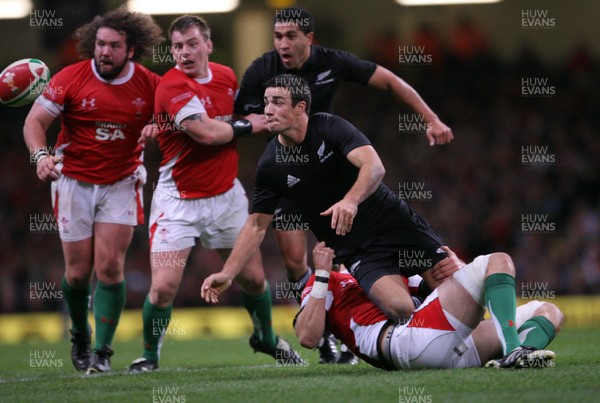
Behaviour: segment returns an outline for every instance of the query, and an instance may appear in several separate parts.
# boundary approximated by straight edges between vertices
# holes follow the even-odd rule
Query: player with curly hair
[[[161,78],[135,62],[150,53],[153,47],[162,42],[161,29],[150,16],[128,11],[124,6],[93,19],[75,32],[82,61],[64,68],[53,77],[45,91],[32,106],[24,126],[24,139],[37,166],[39,180],[52,182],[52,203],[59,230],[66,265],[62,288],[71,321],[72,360],[76,369],[90,373],[110,371],[111,345],[125,301],[124,261],[126,252],[131,242],[135,226],[143,222],[142,188],[147,174],[142,164],[143,146],[138,140],[144,127],[151,121],[154,103],[154,92]],[[91,292],[91,277],[95,273],[97,280],[94,297],[95,347],[91,352],[91,328],[88,322],[88,309]],[[46,131],[58,117],[62,123],[53,156],[48,149]]]

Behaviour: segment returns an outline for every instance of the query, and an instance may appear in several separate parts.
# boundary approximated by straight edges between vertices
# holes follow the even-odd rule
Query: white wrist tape
[[[315,281],[312,287],[312,289],[310,295],[313,298],[317,299],[321,299],[326,297],[328,288],[328,283],[318,282]]]
[[[38,149],[32,156],[36,164],[36,165],[44,158],[49,156],[49,153],[45,147]]]

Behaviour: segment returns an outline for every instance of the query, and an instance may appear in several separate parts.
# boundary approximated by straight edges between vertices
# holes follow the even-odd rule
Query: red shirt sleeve
[[[156,92],[156,104],[155,113],[166,113],[172,118],[174,118],[180,110],[196,95],[196,90],[192,86],[188,79],[178,79],[176,75],[172,74],[164,76]],[[186,77],[178,77],[182,78]]]

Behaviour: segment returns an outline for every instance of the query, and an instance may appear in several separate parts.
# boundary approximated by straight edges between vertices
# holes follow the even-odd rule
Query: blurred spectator
[[[488,41],[486,35],[482,29],[468,17],[462,17],[458,19],[457,24],[453,33],[451,46],[453,52],[460,61],[465,62],[474,59],[488,51]]]
[[[367,45],[368,53],[366,59],[374,62],[393,71],[393,72],[398,73],[398,49],[400,45],[400,39],[390,30],[386,30],[386,31],[374,33],[372,37],[368,41]]]
[[[427,67],[435,72],[441,72],[443,65],[445,51],[441,40],[437,31],[429,25],[424,23],[419,25],[414,35],[413,42],[415,46],[423,50],[423,54],[431,56],[431,64]]]

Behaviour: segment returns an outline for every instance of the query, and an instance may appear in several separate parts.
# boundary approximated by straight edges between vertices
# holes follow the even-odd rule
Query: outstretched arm
[[[422,116],[428,127],[426,133],[430,145],[441,144],[446,144],[453,140],[453,134],[451,129],[445,125],[415,90],[407,83],[389,70],[381,66],[377,66],[375,71],[369,80],[368,85],[373,88],[391,93],[397,100],[405,104],[417,113]]]
[[[248,263],[250,259],[257,251],[264,238],[265,233],[272,219],[272,215],[257,213],[253,213],[248,218],[237,238],[232,251],[221,271],[210,276],[204,281],[201,290],[201,296],[209,303],[217,303],[219,295],[230,286],[233,280]]]
[[[181,123],[181,129],[187,133],[193,140],[202,145],[216,145],[225,144],[240,136],[250,134],[254,132],[252,123],[248,120],[244,119],[230,123],[223,122],[209,117],[206,113],[196,113],[183,119]]]
[[[357,148],[348,153],[347,157],[350,162],[359,169],[358,176],[354,184],[341,201],[338,202],[325,211],[320,214],[323,216],[332,215],[331,228],[336,230],[337,235],[345,235],[351,231],[353,220],[357,213],[358,205],[371,195],[378,187],[385,173],[385,169],[375,149],[369,145],[365,145]]]
[[[306,303],[296,318],[295,329],[299,341],[302,346],[308,348],[313,348],[317,347],[325,329],[326,313],[326,297],[328,286],[324,281],[329,278],[332,268],[332,261],[334,257],[334,251],[330,248],[326,247],[324,242],[319,242],[313,250],[313,261],[316,272],[316,277],[310,294]]]

